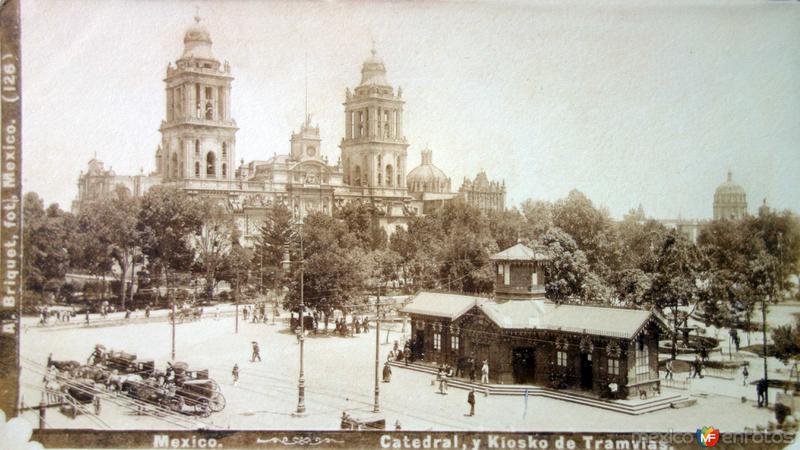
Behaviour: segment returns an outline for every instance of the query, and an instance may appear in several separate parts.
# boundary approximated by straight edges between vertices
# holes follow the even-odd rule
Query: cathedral
[[[231,97],[232,77],[230,63],[218,60],[213,53],[210,33],[196,16],[195,23],[185,31],[183,51],[179,59],[167,66],[165,79],[166,115],[159,128],[162,140],[155,152],[155,171],[148,175],[118,176],[95,158],[90,161],[88,171],[80,174],[78,199],[71,206],[76,214],[84,203],[108,198],[120,184],[138,197],[156,184],[174,185],[190,194],[218,200],[231,211],[246,243],[252,243],[270,208],[276,204],[284,204],[299,219],[312,212],[331,214],[349,202],[365,203],[372,208],[378,224],[391,234],[397,227],[404,226],[411,217],[425,213],[446,202],[462,199],[486,211],[504,210],[506,184],[489,180],[482,171],[474,181],[466,180],[458,192],[452,192],[450,178],[432,164],[432,150],[422,151],[422,164],[407,174],[406,162],[409,144],[403,129],[404,102],[402,88],[396,88],[389,83],[384,63],[374,48],[362,65],[360,83],[352,89],[346,88],[344,101],[345,129],[340,144],[341,156],[334,166],[321,154],[320,130],[308,115],[291,135],[289,153],[236,165],[236,121],[232,118]]]

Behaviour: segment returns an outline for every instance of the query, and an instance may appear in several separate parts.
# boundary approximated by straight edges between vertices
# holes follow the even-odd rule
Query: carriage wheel
[[[226,401],[225,397],[219,392],[214,392],[216,393],[212,394],[209,400],[209,407],[211,411],[216,412],[222,411],[225,407]]]
[[[171,410],[175,412],[181,412],[182,410],[182,403],[181,399],[176,396],[170,399],[168,405]]]
[[[202,417],[209,417],[211,414],[212,410],[209,403],[207,402],[203,402],[197,405],[196,404],[196,409]]]

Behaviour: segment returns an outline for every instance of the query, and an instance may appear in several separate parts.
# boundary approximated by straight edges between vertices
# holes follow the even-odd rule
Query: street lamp
[[[378,283],[376,301],[376,337],[375,344],[376,342],[375,357],[375,377],[374,400],[373,412],[380,412],[379,399],[380,392],[379,383],[380,348],[379,338],[380,336],[380,283]]]
[[[297,234],[299,235],[300,245],[300,297],[299,314],[298,314],[300,325],[299,343],[300,345],[300,365],[298,383],[298,403],[296,412],[296,416],[304,415],[306,411],[305,404],[305,391],[304,368],[304,278],[304,253],[303,246],[302,219],[295,223],[298,228]],[[287,257],[284,261],[285,266],[288,270],[288,253]]]

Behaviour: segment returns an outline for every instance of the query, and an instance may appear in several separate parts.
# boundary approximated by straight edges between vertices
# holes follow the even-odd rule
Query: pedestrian
[[[248,307],[246,306],[244,306],[242,314],[243,316],[243,320],[246,322],[248,318]]]
[[[295,328],[295,332],[298,344],[300,342],[302,334],[302,330],[300,326],[299,325]]]
[[[392,371],[387,361],[384,365],[383,370],[383,382],[385,383],[389,383],[391,379]]]
[[[743,380],[743,386],[746,386],[748,380],[749,374],[748,370],[747,365],[744,365],[743,368],[742,372]]]
[[[692,362],[692,373],[691,378],[695,378],[700,374],[700,370],[699,366],[700,362],[699,356],[696,355],[694,360]]]
[[[476,368],[476,361],[474,357],[475,356],[470,356],[468,361],[469,369],[469,374],[470,382],[475,382]]]
[[[149,318],[150,316],[151,308],[149,304],[148,303],[145,307],[145,318]]]
[[[85,321],[87,325],[90,323],[89,313],[88,306],[85,312]]]
[[[666,374],[665,375],[665,379],[673,380],[673,359],[668,359],[665,365]]]
[[[484,359],[483,364],[481,370],[481,383],[484,384],[488,384],[489,382],[489,368],[488,361]]]
[[[218,320],[219,318],[220,310],[218,305],[215,305],[215,320]]]
[[[702,372],[704,364],[703,360],[701,359],[700,358],[697,362],[697,374],[701,379],[704,378]]]
[[[474,388],[471,388],[469,394],[468,392],[468,397],[467,401],[470,406],[470,411],[469,416],[474,416],[475,410],[475,392]]]
[[[443,394],[443,383],[442,385],[443,379],[443,367],[440,366],[438,369],[437,374],[436,380],[438,384],[440,394]]]
[[[238,364],[234,364],[232,371],[233,381],[233,385],[236,386],[238,385],[239,375],[239,368]]]
[[[766,406],[767,402],[766,394],[767,388],[767,381],[763,378],[758,381],[756,386],[757,394],[758,407]]]
[[[397,419],[395,425],[395,431],[401,431],[401,424],[399,420],[400,419]]]
[[[127,319],[125,320],[130,319],[131,315],[131,311],[130,309],[126,309],[126,312],[124,318]]]
[[[255,362],[256,357],[260,363],[261,362],[260,351],[258,343],[256,341],[252,341],[252,349],[251,362]]]

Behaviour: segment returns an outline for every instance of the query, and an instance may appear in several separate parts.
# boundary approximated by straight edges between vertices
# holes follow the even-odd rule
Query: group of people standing
[[[258,303],[253,305],[247,305],[243,306],[242,311],[242,316],[244,321],[247,321],[249,317],[252,319],[252,323],[256,323],[260,322],[267,323],[268,320],[266,310],[266,303]],[[277,309],[273,309],[273,315],[277,315]]]
[[[56,322],[69,322],[71,318],[75,315],[74,311],[61,310],[55,309],[57,310],[50,311],[47,307],[41,308],[40,315],[40,319],[39,323],[42,325],[46,325],[50,317],[55,317]]]
[[[353,316],[352,327],[348,326],[344,317],[335,320],[334,324],[336,333],[342,336],[364,333],[368,332],[369,328],[369,320],[364,316]]]

